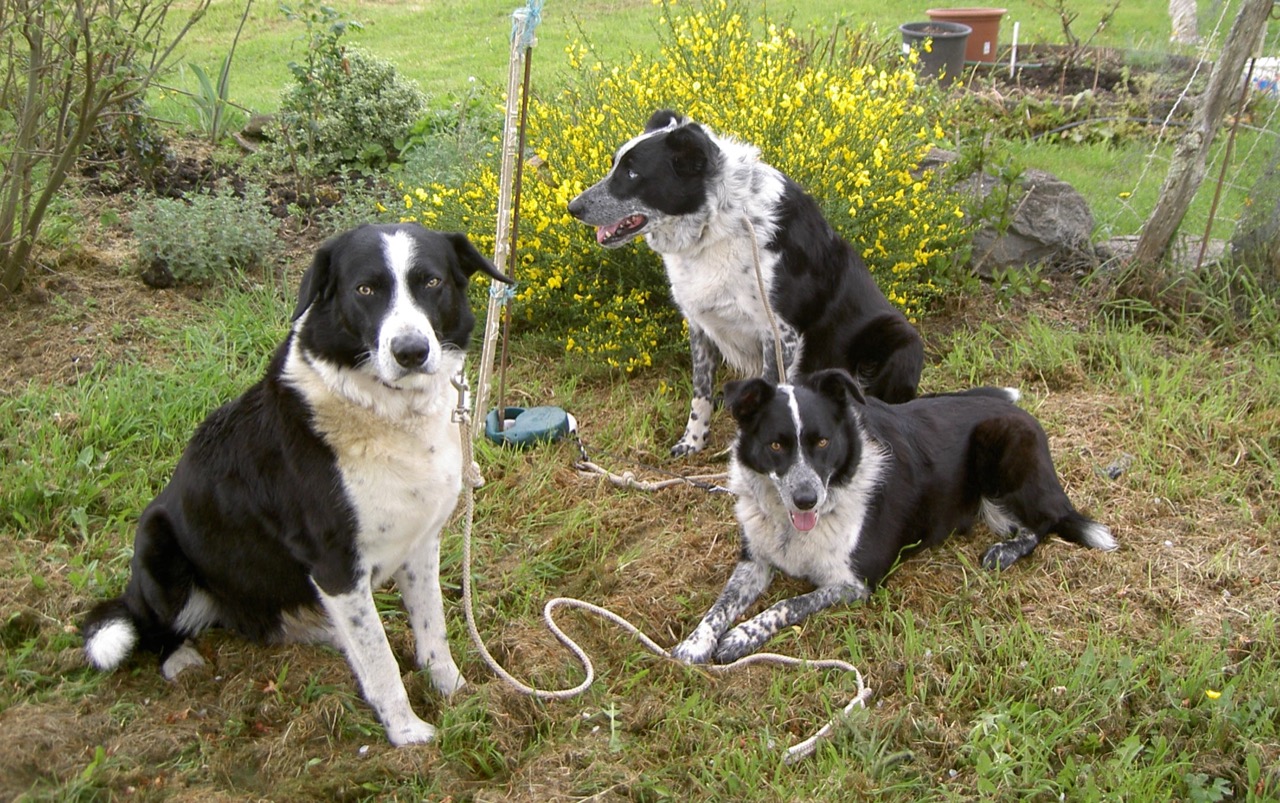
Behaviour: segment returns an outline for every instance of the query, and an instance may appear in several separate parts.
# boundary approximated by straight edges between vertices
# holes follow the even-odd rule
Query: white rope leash
[[[556,638],[571,652],[583,667],[585,678],[575,687],[556,690],[535,688],[514,677],[493,657],[485,644],[475,620],[472,572],[472,542],[475,508],[474,489],[484,483],[474,460],[467,382],[464,375],[460,375],[453,381],[459,392],[459,404],[453,415],[459,425],[463,452],[465,511],[463,535],[463,561],[462,576],[464,613],[470,638],[489,668],[508,685],[523,694],[546,700],[566,700],[585,692],[593,683],[595,675],[593,663],[585,650],[559,627],[554,618],[555,609],[562,607],[576,608],[594,614],[626,630],[654,654],[675,662],[669,652],[624,618],[608,609],[575,598],[557,597],[546,602],[543,611],[543,622]],[[706,665],[698,667],[717,675],[755,664],[794,666],[820,670],[837,670],[854,675],[857,693],[836,717],[829,721],[809,738],[787,749],[784,760],[788,764],[799,761],[815,752],[819,741],[830,733],[839,719],[846,717],[857,707],[865,707],[872,693],[859,670],[848,662],[836,659],[809,660],[773,653],[756,653],[723,665]]]
[[[744,215],[743,219],[751,245],[754,268],[763,307],[773,335],[773,344],[777,366],[779,384],[787,384],[787,374],[780,330],[771,303],[769,292],[764,280],[756,231],[749,215]]]

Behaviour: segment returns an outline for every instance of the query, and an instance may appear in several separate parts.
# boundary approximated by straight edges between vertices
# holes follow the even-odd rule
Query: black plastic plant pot
[[[958,81],[963,73],[967,40],[972,31],[971,27],[961,22],[932,21],[906,23],[899,26],[903,39],[903,50],[904,56],[914,49],[918,54],[918,70],[922,76],[937,79],[945,85],[950,85]],[[926,49],[926,40],[930,43]]]

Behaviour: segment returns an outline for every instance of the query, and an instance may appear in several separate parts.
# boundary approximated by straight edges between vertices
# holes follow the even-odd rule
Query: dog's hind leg
[[[452,656],[448,642],[439,577],[439,536],[434,535],[411,551],[408,561],[395,575],[415,638],[417,662],[419,666],[429,670],[434,687],[442,694],[451,695],[466,684]]]
[[[1006,539],[988,549],[982,560],[983,567],[1004,570],[1019,559],[1030,554],[1049,533],[1055,532],[1065,539],[1087,546],[1105,550],[1115,549],[1116,544],[1108,528],[1078,513],[1062,488],[1055,471],[1044,431],[1028,413],[1017,411],[987,420],[974,429],[969,471],[980,479],[983,515],[992,531]]]
[[[859,580],[852,583],[820,587],[814,591],[785,600],[776,604],[730,631],[721,638],[715,653],[715,660],[720,663],[729,663],[756,651],[781,630],[799,623],[812,614],[837,604],[847,604],[866,599],[870,593],[868,587]]]
[[[868,323],[855,337],[850,349],[851,372],[859,379],[865,393],[892,404],[909,401],[916,397],[924,363],[923,342],[914,327],[898,314],[885,314]]]
[[[720,355],[714,343],[700,327],[689,321],[689,331],[692,365],[693,397],[691,403],[691,410],[683,436],[671,449],[672,456],[682,456],[698,452],[706,445],[709,432],[715,376]]]
[[[436,736],[436,729],[418,717],[413,711],[401,678],[400,671],[381,622],[373,599],[370,575],[366,573],[359,577],[351,590],[333,595],[316,585],[319,598],[330,618],[334,634],[360,684],[364,696],[382,723],[390,742],[397,746],[431,741]]]
[[[722,635],[763,592],[771,582],[772,570],[765,564],[750,560],[742,560],[736,566],[723,591],[693,633],[672,650],[672,657],[687,663],[706,663],[712,656]]]
[[[1040,539],[1035,533],[1024,528],[1018,528],[1012,537],[991,546],[984,554],[981,562],[983,567],[990,570],[1004,570],[1008,568],[1019,559],[1028,555],[1038,546]]]

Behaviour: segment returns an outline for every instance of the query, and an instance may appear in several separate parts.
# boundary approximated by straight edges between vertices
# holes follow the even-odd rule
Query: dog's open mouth
[[[804,532],[810,531],[816,526],[818,519],[818,514],[816,510],[810,510],[806,511],[794,511],[790,512],[790,518],[792,523],[796,530]]]
[[[619,245],[637,234],[647,224],[648,220],[644,215],[632,214],[612,224],[598,227],[596,234],[598,243],[603,246]]]

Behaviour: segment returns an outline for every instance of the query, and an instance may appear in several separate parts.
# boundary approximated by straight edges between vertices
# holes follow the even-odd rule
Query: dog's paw
[[[205,660],[188,640],[171,653],[164,661],[161,666],[161,674],[166,680],[173,681],[185,670],[205,664]]]
[[[670,452],[673,457],[681,457],[697,453],[702,450],[702,445],[701,440],[693,441],[685,437],[672,446]]]
[[[466,682],[455,665],[451,662],[442,666],[433,665],[430,670],[433,685],[441,695],[448,697],[460,691],[466,686]]]
[[[740,626],[731,630],[720,639],[715,651],[715,662],[722,664],[727,664],[738,660],[758,650],[762,640],[744,627]]]
[[[1013,537],[993,545],[984,554],[981,563],[984,569],[1002,571],[1007,569],[1021,558],[1031,553],[1038,544],[1039,540],[1034,533],[1028,530],[1021,529]]]
[[[715,638],[709,634],[701,634],[696,632],[672,649],[671,654],[672,658],[687,664],[704,664],[709,662],[716,647]]]
[[[386,732],[388,739],[394,746],[399,747],[414,744],[425,744],[434,740],[437,733],[437,728],[411,714],[399,723],[393,726],[386,726]]]

